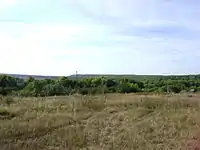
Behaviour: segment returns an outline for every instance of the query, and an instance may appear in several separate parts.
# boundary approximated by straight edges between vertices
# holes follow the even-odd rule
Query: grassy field
[[[191,97],[179,95],[168,97],[167,96],[123,94],[113,94],[109,95],[89,96],[79,96],[77,95],[65,97],[31,98],[21,98],[17,97],[13,98],[9,97],[0,99],[0,150],[67,150],[73,150],[77,149],[88,150],[124,150],[128,149],[137,150],[170,150],[189,149],[189,145],[195,140],[194,136],[197,136],[200,128],[200,107],[199,94]]]

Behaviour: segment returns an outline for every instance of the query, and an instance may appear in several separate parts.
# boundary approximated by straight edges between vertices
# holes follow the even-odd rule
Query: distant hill
[[[123,74],[125,75],[108,74],[76,74],[78,75],[73,74],[75,75],[65,76],[72,79],[79,79],[83,78],[96,77],[102,76],[112,78],[149,78],[156,77],[158,76],[152,75],[129,75]],[[5,74],[11,76],[18,78],[22,78],[25,79],[31,76],[35,78],[36,79],[45,79],[47,78],[52,79],[56,79],[62,76],[48,76],[36,75],[32,75],[16,74]],[[0,75],[2,75],[1,73]]]
[[[73,74],[75,75],[65,76],[71,79],[80,79],[84,78],[97,77],[102,76],[110,78],[129,78],[141,80],[142,79],[152,79],[158,77],[175,76],[189,76],[187,75],[139,75],[131,74],[133,75],[129,74],[120,75],[112,74],[76,74],[78,75]],[[31,75],[15,74],[7,74],[5,75],[13,76],[13,77],[26,79],[31,76],[35,78],[36,79],[56,79],[62,76],[49,76],[35,75]],[[1,76],[4,73],[0,73]],[[188,75],[191,76],[195,76],[193,75]],[[200,75],[195,75],[198,76]]]
[[[75,75],[67,76],[70,78],[84,78],[95,77],[102,76],[112,78],[152,78],[160,76],[158,75],[139,75],[131,74],[133,75],[127,74],[118,75],[114,74],[79,74]]]
[[[36,79],[45,79],[47,78],[52,79],[56,79],[60,77],[58,76],[49,76],[35,75],[29,75],[15,74],[4,74],[4,75],[8,75],[13,77],[26,79],[31,76],[35,78]],[[3,74],[4,73],[0,74],[1,75],[3,75]]]

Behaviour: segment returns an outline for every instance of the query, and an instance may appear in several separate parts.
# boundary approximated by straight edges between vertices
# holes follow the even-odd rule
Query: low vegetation
[[[54,79],[37,79],[30,77],[27,79],[17,78],[10,76],[4,75],[0,75],[0,95],[25,96],[29,97],[31,96],[35,97],[36,96],[51,96],[58,95],[56,96],[63,95],[61,96],[77,93],[84,95],[92,94],[109,93],[149,93],[149,92],[157,93],[174,92],[172,93],[189,92],[193,92],[200,91],[200,75],[176,76],[128,76],[126,77],[110,76],[105,77],[97,76],[85,78],[74,78],[62,77]]]
[[[0,145],[2,150],[45,150],[49,149],[56,150],[63,150],[68,149],[73,150],[80,149],[84,150],[88,149],[95,150],[101,149],[108,150],[124,150],[128,149],[141,150],[170,150],[188,149],[194,145],[194,135],[198,134],[200,122],[200,104],[199,100],[200,96],[197,94],[190,97],[181,95],[165,96],[130,94],[108,94],[92,96],[90,95],[84,96],[76,94],[72,96],[34,97],[30,98],[18,97],[1,97],[0,112]]]

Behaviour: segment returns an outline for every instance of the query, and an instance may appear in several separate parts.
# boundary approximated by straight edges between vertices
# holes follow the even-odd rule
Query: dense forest
[[[109,93],[125,93],[148,92],[155,92],[160,93],[169,92],[178,93],[184,91],[191,91],[193,92],[200,91],[200,75],[171,76],[142,76],[138,75],[128,76],[97,76],[73,78],[66,77],[62,77],[51,79],[52,78],[37,79],[31,76],[25,79],[11,76],[7,75],[0,75],[0,95],[36,96],[46,96],[63,95],[67,95],[77,93],[84,94],[84,95],[88,94]]]

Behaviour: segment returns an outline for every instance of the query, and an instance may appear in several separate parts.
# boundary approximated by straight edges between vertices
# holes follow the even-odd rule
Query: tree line
[[[29,78],[25,79],[10,76],[6,75],[0,75],[0,95],[36,96],[45,96],[64,95],[68,95],[78,93],[85,95],[89,94],[112,93],[125,93],[148,92],[159,92],[157,93],[171,92],[178,93],[182,91],[194,91],[192,92],[200,91],[200,75],[176,76],[154,76],[150,78],[147,77],[142,79],[133,77],[125,78],[126,77],[121,78],[117,77],[108,77],[100,76],[92,77],[77,79],[71,79],[67,77],[62,77],[55,79],[48,79],[50,78],[42,79],[36,79],[30,76]]]

